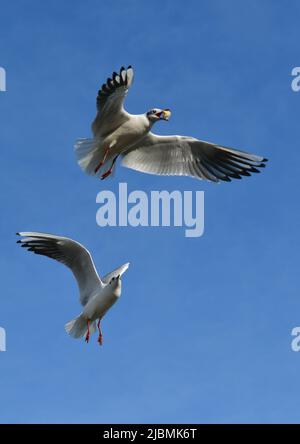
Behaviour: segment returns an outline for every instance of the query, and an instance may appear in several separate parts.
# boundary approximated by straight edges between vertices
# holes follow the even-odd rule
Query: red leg
[[[89,341],[90,335],[90,320],[87,320],[87,332],[85,340],[88,344]]]
[[[105,162],[107,155],[109,151],[109,148],[106,148],[104,152],[104,154],[103,158],[100,162],[96,167],[94,171],[96,174],[98,171]]]
[[[102,337],[103,339],[103,337],[100,325],[100,319],[97,324],[98,329],[99,333],[98,341],[99,345],[102,345],[103,343]]]
[[[114,165],[118,157],[118,154],[113,160],[111,166],[108,171],[106,171],[103,175],[102,173],[101,180],[102,180],[109,176],[112,173]]]

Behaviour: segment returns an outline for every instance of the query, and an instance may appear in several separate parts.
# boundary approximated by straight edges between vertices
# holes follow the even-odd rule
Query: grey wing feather
[[[81,244],[69,238],[43,233],[34,232],[19,232],[18,235],[22,236],[22,239],[17,242],[23,247],[35,253],[46,256],[56,260],[62,263],[71,269],[77,281],[80,292],[80,302],[85,305],[91,294],[93,289],[103,285],[100,278],[97,273],[91,256],[88,250]]]
[[[161,175],[178,175],[189,176],[214,182],[225,181],[231,181],[231,178],[241,179],[241,176],[250,176],[251,174],[260,172],[257,168],[265,167],[266,159],[260,156],[240,151],[190,137],[182,136],[158,136],[150,132],[149,134],[127,152],[124,155],[122,164],[126,167],[146,173]]]

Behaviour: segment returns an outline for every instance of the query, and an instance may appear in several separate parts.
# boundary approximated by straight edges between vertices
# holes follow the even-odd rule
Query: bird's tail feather
[[[85,336],[87,332],[87,321],[83,316],[82,314],[65,324],[65,331],[71,336],[76,339]],[[96,324],[97,323],[93,322],[90,325],[90,334],[94,333],[96,329]]]
[[[75,144],[74,148],[78,163],[82,170],[86,173],[90,175],[96,175],[95,170],[103,158],[104,154],[104,151],[101,145],[101,140],[97,139],[83,138],[85,139],[78,139]]]

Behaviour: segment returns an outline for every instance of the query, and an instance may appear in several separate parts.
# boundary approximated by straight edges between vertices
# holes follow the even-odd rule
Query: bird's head
[[[114,286],[118,284],[120,281],[121,283],[121,275],[116,276],[112,277],[109,283],[111,284],[109,285],[114,285]]]
[[[118,298],[121,294],[121,275],[117,275],[119,276],[114,277],[113,276],[109,283],[109,284],[112,289],[113,292]]]
[[[153,123],[159,120],[169,120],[169,119],[171,115],[171,111],[168,109],[161,109],[155,108],[150,110],[145,114],[150,122]]]

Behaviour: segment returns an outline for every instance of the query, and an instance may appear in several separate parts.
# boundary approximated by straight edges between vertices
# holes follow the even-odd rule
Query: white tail
[[[95,169],[100,162],[103,158],[104,154],[101,144],[101,140],[97,139],[90,139],[86,138],[84,139],[78,139],[75,144],[74,147],[77,158],[77,161],[82,170],[86,173],[90,175],[95,175]]]
[[[87,332],[87,321],[83,316],[82,314],[65,324],[65,331],[71,336],[76,339],[84,336]],[[94,322],[90,324],[90,334],[93,334],[96,330],[96,323]]]

